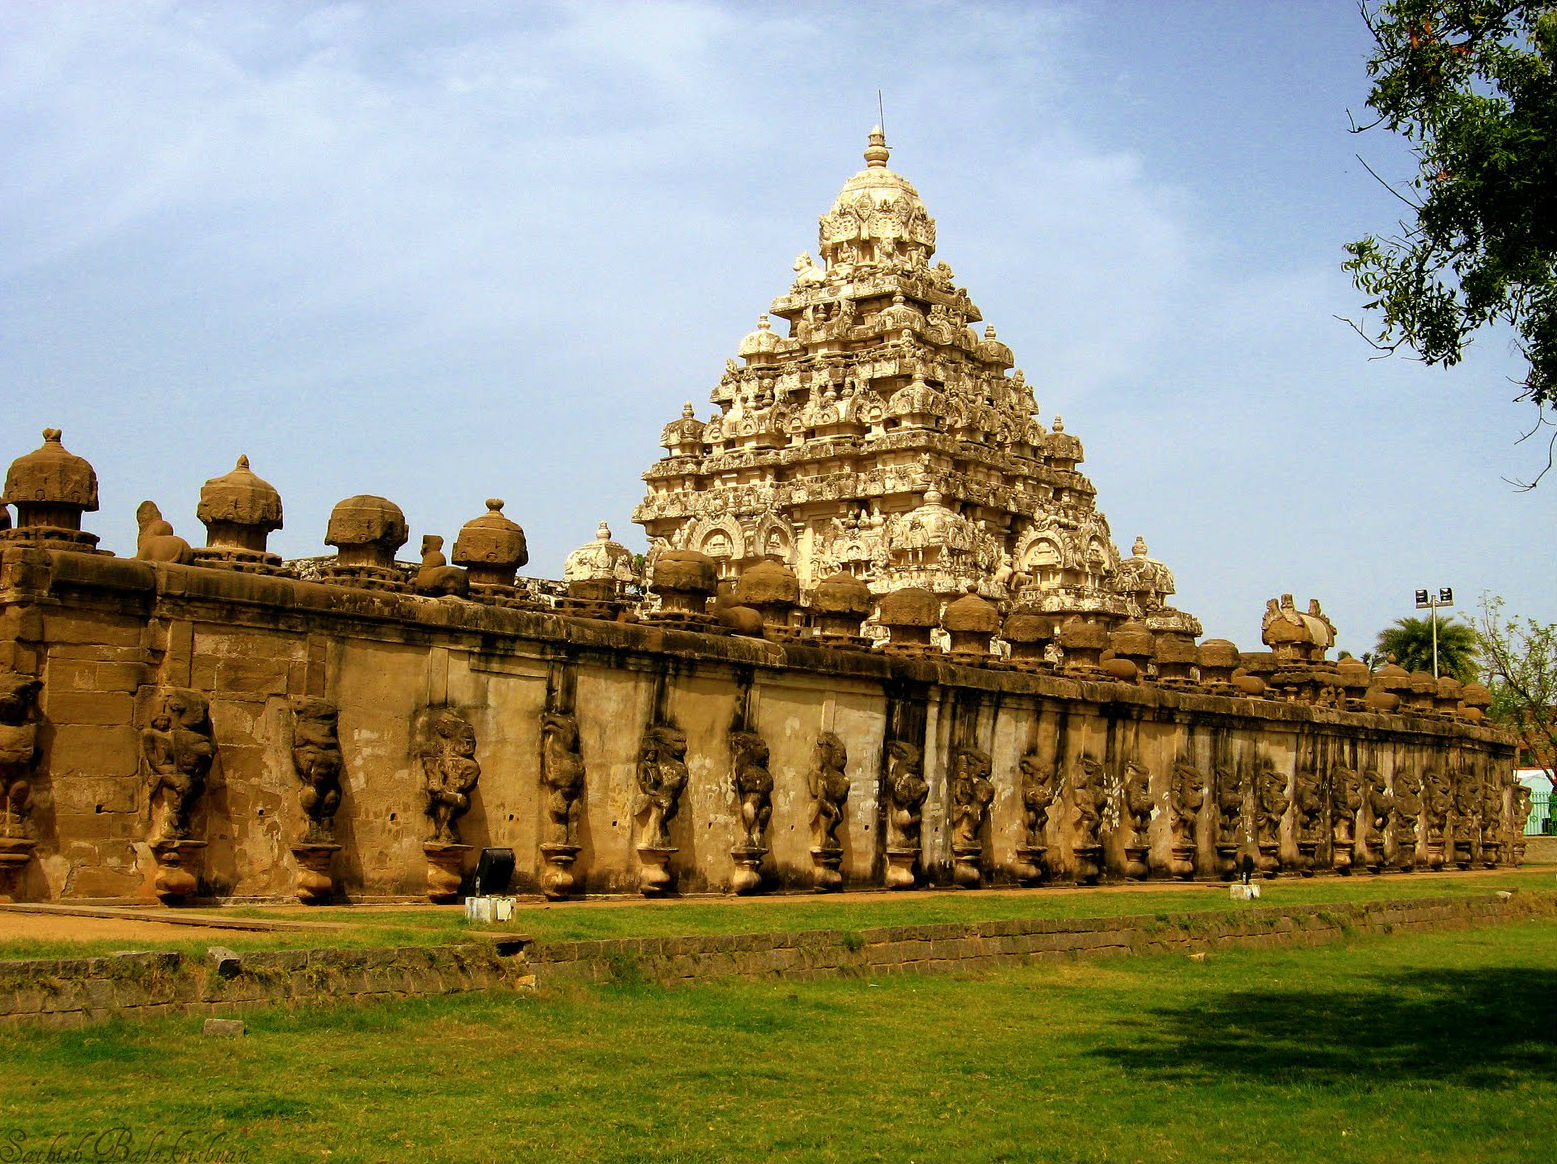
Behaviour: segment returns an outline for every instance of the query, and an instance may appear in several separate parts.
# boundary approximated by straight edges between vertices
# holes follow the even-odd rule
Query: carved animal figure
[[[1293,803],[1297,836],[1302,841],[1317,841],[1320,837],[1324,804],[1318,779],[1312,769],[1306,767],[1298,769],[1295,777]]]
[[[1421,778],[1409,772],[1397,772],[1395,778],[1394,800],[1397,846],[1402,850],[1415,850],[1418,840],[1418,822],[1423,810]]]
[[[1337,766],[1331,770],[1331,801],[1333,822],[1332,833],[1334,842],[1340,844],[1353,844],[1355,837],[1356,814],[1362,804],[1361,783],[1358,773],[1349,767]]]
[[[1176,844],[1181,845],[1191,844],[1199,814],[1205,802],[1204,778],[1196,767],[1186,759],[1180,759],[1174,763],[1170,788],[1170,801],[1173,812],[1173,830]]]
[[[896,849],[915,849],[919,848],[923,805],[928,793],[928,785],[922,777],[920,748],[904,741],[893,741],[888,744],[887,796],[889,801],[888,824],[888,847]]]
[[[769,751],[767,744],[755,732],[740,731],[731,733],[731,745],[734,761],[733,782],[740,808],[740,817],[747,847],[760,847],[771,813],[772,777],[768,769]]]
[[[202,791],[215,754],[206,698],[200,692],[179,688],[164,688],[157,694],[149,726],[141,732],[142,754],[148,769],[148,809],[157,820],[150,837],[153,844],[188,839],[190,829],[190,809]]]
[[[961,749],[955,754],[952,786],[954,843],[965,848],[979,846],[979,836],[995,790],[990,780],[991,761],[987,754],[975,749]]]
[[[444,540],[440,535],[425,535],[422,540],[422,550],[421,562],[414,579],[414,589],[416,593],[428,596],[466,596],[469,591],[469,578],[464,568],[450,565],[442,551]]]
[[[1364,773],[1365,795],[1364,799],[1366,816],[1369,823],[1367,839],[1369,846],[1376,849],[1382,845],[1394,810],[1393,799],[1382,775],[1377,769],[1369,768]]]
[[[1481,805],[1481,815],[1483,838],[1484,843],[1500,842],[1504,816],[1504,790],[1505,786],[1497,776],[1489,775],[1482,784]]]
[[[460,713],[450,708],[429,708],[421,714],[417,732],[417,753],[422,767],[427,805],[426,811],[431,823],[430,843],[439,844],[459,844],[457,820],[470,808],[470,796],[480,776],[481,768],[475,757],[476,741],[473,729]]]
[[[580,801],[584,790],[585,766],[581,753],[577,720],[571,713],[543,712],[541,728],[542,754],[541,777],[546,790],[546,830],[548,843],[573,844],[580,810]]]
[[[1073,808],[1076,824],[1076,844],[1083,847],[1093,847],[1101,843],[1099,834],[1102,812],[1108,801],[1102,764],[1089,755],[1082,755],[1077,762],[1078,773],[1073,779]]]
[[[1266,843],[1274,842],[1279,835],[1281,820],[1291,803],[1285,791],[1286,777],[1277,771],[1270,759],[1265,759],[1257,771],[1256,780],[1256,820],[1260,840]]]
[[[1423,811],[1428,840],[1434,842],[1442,841],[1448,825],[1448,818],[1453,801],[1452,785],[1446,769],[1435,767],[1424,772],[1423,787]]]
[[[293,701],[294,725],[292,752],[295,772],[303,785],[299,793],[299,801],[308,822],[304,838],[304,843],[334,843],[333,819],[341,801],[340,777],[343,767],[343,758],[338,735],[338,709],[334,703],[321,699],[304,697]]]
[[[37,749],[36,697],[43,684],[33,677],[9,671],[0,673],[0,836],[23,836],[31,798],[31,777]]]
[[[672,848],[668,827],[679,811],[679,800],[689,778],[685,757],[688,745],[685,734],[675,727],[659,725],[651,727],[645,732],[640,747],[636,775],[640,794],[635,804],[635,815],[645,815],[643,832],[648,847],[664,849]]]
[[[844,808],[850,789],[846,772],[847,752],[843,742],[835,733],[825,732],[818,736],[815,752],[815,764],[808,780],[810,794],[814,805],[812,821],[813,847],[821,849],[836,849],[840,847],[836,831],[844,817]]]
[[[1151,795],[1149,772],[1134,761],[1127,761],[1122,789],[1122,803],[1124,814],[1130,825],[1133,845],[1145,845],[1154,804]]]
[[[1035,754],[1029,753],[1022,757],[1019,763],[1027,843],[1032,846],[1043,846],[1050,810],[1056,794],[1051,782],[1040,772],[1038,758]]]
[[[1242,783],[1234,769],[1219,766],[1215,769],[1216,787],[1216,805],[1218,812],[1218,835],[1217,844],[1221,847],[1235,847],[1242,843],[1242,820],[1244,793]]]
[[[163,518],[158,507],[153,501],[142,501],[137,510],[138,535],[136,556],[137,560],[181,564],[191,564],[194,560],[193,550],[188,542],[174,533],[173,526]]]

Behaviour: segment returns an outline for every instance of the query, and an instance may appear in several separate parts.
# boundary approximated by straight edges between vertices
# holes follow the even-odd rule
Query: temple
[[[338,502],[319,536],[335,553],[284,562],[267,540],[283,525],[282,494],[242,458],[203,485],[195,512],[206,544],[185,541],[194,524],[143,500],[133,558],[108,552],[82,522],[100,507],[97,472],[52,429],[8,467],[0,507],[0,902],[455,901],[470,891],[649,895],[1064,883],[1489,868],[1520,862],[1529,791],[1512,781],[1514,740],[1487,719],[1487,688],[1328,656],[1336,631],[1316,600],[1270,599],[1257,652],[1199,635],[1197,620],[1165,605],[1174,580],[1140,540],[1122,562],[1070,434],[1038,423],[1032,390],[968,297],[934,256],[935,228],[910,183],[889,169],[880,131],[821,228],[821,266],[802,254],[791,289],[772,304],[789,337],[762,321],[714,391],[715,416],[674,420],[637,517],[653,539],[647,570],[603,522],[555,580],[520,576],[529,556],[525,531],[496,496],[458,530],[419,531],[419,562],[397,558],[414,533],[395,501],[361,493]],[[475,884],[483,849],[507,852],[512,885]]]
[[[669,547],[713,556],[725,578],[768,558],[789,565],[805,590],[842,570],[861,580],[877,595],[913,585],[950,599],[971,588],[990,599],[1011,600],[1051,615],[1087,615],[1111,625],[1133,618],[1156,630],[1199,635],[1199,621],[1167,605],[1174,576],[1137,537],[1131,557],[1122,561],[1089,479],[1077,470],[1083,444],[1055,417],[1050,427],[1040,422],[1033,388],[992,326],[976,331],[981,314],[946,262],[934,262],[937,229],[912,182],[888,167],[889,151],[879,127],[870,134],[864,168],[848,180],[819,227],[820,264],[803,252],[794,263],[795,279],[741,344],[710,396],[717,409],[705,423],[689,404],[661,433],[666,454],[644,474],[649,493],[633,515],[651,537],[650,559]],[[773,328],[770,315],[788,323],[787,337]]]

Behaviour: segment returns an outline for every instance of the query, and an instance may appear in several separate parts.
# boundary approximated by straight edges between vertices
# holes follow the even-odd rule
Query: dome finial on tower
[[[886,167],[890,152],[885,143],[884,133],[881,125],[876,125],[869,134],[869,143],[864,152],[864,159],[869,167]]]

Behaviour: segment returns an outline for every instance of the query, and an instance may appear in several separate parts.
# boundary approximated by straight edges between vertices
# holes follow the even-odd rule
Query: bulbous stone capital
[[[502,513],[503,499],[491,498],[486,501],[488,512],[466,523],[461,529],[453,548],[452,561],[456,565],[483,572],[481,579],[472,574],[472,581],[485,582],[488,571],[499,584],[513,585],[515,571],[528,562],[527,541],[522,527]]]
[[[888,627],[919,628],[930,628],[938,625],[940,604],[936,595],[930,591],[919,587],[904,587],[886,595],[880,600],[879,619],[881,624]]]
[[[987,634],[992,636],[1000,624],[999,612],[996,607],[985,599],[971,591],[949,604],[942,618],[942,626],[950,633]]]
[[[369,565],[387,567],[392,566],[395,552],[408,540],[408,527],[402,510],[387,498],[371,495],[358,495],[343,500],[334,507],[329,518],[325,542],[338,548],[341,565]]]
[[[88,461],[67,451],[62,444],[60,429],[43,429],[44,444],[31,453],[19,457],[10,465],[5,481],[4,500],[24,513],[31,505],[72,508],[79,512],[95,512],[98,508],[98,483],[94,469]],[[27,524],[24,518],[19,525]]]
[[[247,456],[240,456],[234,469],[227,474],[207,480],[201,489],[196,515],[208,530],[208,546],[231,544],[246,549],[263,551],[268,534],[283,527],[283,509],[281,497],[275,488],[252,472]]]
[[[760,608],[764,606],[798,606],[800,595],[798,581],[792,569],[779,561],[765,560],[756,563],[742,572],[734,587],[733,602],[738,605]]]

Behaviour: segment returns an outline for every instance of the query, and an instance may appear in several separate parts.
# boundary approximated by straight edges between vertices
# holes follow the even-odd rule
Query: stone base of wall
[[[127,953],[91,958],[0,962],[0,1024],[76,1026],[113,1017],[230,1013],[251,1007],[407,998],[495,990],[520,990],[567,981],[655,981],[667,984],[716,977],[781,977],[790,979],[963,971],[1022,965],[1046,959],[1133,953],[1195,953],[1234,947],[1315,945],[1354,935],[1449,929],[1557,916],[1557,892],[1526,892],[1355,905],[1240,909],[1236,912],[1077,919],[1021,919],[975,923],[872,928],[855,933],[831,931],[538,943],[519,937],[449,946],[268,951],[236,954],[215,946],[204,960],[175,953]]]
[[[851,975],[947,972],[1027,964],[1044,959],[1163,952],[1190,954],[1224,948],[1319,944],[1352,935],[1450,929],[1542,917],[1557,918],[1557,892],[1519,893],[1349,905],[1241,909],[1233,913],[1190,913],[1159,917],[1003,920],[980,923],[871,928],[855,933],[838,931],[537,943],[527,951],[538,985],[561,980],[619,981],[640,978],[666,983],[721,976],[811,978]]]
[[[1526,848],[1523,865],[1557,864],[1557,836],[1527,836],[1525,840]]]
[[[116,1016],[135,1018],[182,1014],[216,1015],[262,1005],[378,1000],[534,987],[520,940],[427,947],[290,950],[235,953],[214,947],[206,959],[191,958],[176,952],[135,952],[79,959],[0,961],[0,1025],[24,1022],[55,1026],[76,1026]]]

